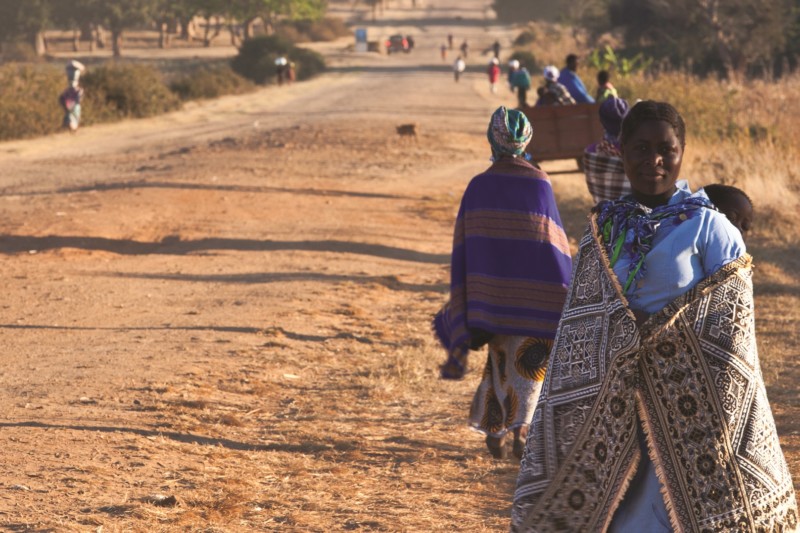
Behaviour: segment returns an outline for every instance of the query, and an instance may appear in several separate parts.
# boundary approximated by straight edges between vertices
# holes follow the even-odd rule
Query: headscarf
[[[545,79],[552,81],[557,81],[560,74],[559,69],[552,65],[548,65],[543,70],[543,75]]]
[[[601,104],[599,111],[599,116],[602,126],[609,135],[616,138],[620,135],[622,120],[627,113],[629,108],[627,101],[621,98],[614,97],[610,97]]]
[[[487,132],[487,137],[495,155],[507,154],[518,156],[522,155],[532,136],[532,127],[528,119],[522,112],[501,106],[492,114]]]

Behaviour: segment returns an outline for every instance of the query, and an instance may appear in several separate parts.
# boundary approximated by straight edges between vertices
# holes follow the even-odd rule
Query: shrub
[[[0,67],[0,140],[5,140],[30,137],[52,133],[61,129],[62,112],[58,102],[58,96],[66,87],[66,78],[61,70],[51,65],[37,65],[7,64]]]
[[[298,80],[310,78],[325,69],[325,64],[322,56],[312,51],[296,47],[289,41],[279,36],[258,37],[246,40],[241,47],[237,56],[232,60],[231,65],[234,71],[244,77],[256,83],[263,84],[273,81],[275,74],[275,59],[283,55],[296,64],[296,76]]]
[[[523,46],[531,44],[535,42],[536,38],[536,34],[531,30],[524,30],[517,36],[513,42],[513,46]]]
[[[233,71],[229,65],[206,65],[180,77],[170,84],[170,89],[183,100],[189,100],[205,98],[214,98],[228,94],[240,94],[253,90],[253,83]]]
[[[520,65],[526,68],[531,72],[541,69],[533,53],[526,51],[515,51],[509,59],[512,60],[518,60],[520,63]]]
[[[152,116],[180,108],[180,101],[176,95],[171,92],[163,82],[159,71],[149,66],[139,65],[114,64],[89,70],[81,80],[86,93],[85,115],[88,123],[125,117],[140,118]]]

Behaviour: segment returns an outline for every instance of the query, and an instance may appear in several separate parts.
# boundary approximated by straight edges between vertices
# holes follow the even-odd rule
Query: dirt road
[[[418,46],[412,54],[385,56],[344,52],[345,42],[319,46],[331,64],[330,72],[314,81],[201,103],[164,117],[86,128],[77,134],[0,144],[1,267],[4,273],[4,297],[0,307],[0,428],[0,529],[11,531],[334,531],[344,530],[505,531],[517,465],[489,460],[480,437],[462,425],[477,376],[456,384],[438,381],[436,369],[443,356],[430,335],[429,319],[446,297],[451,230],[457,204],[467,180],[489,164],[484,134],[489,113],[500,104],[514,105],[511,93],[491,94],[483,72],[488,57],[479,54],[498,37],[507,50],[514,31],[488,24],[486,6],[478,0],[431,0],[424,6],[401,5],[367,26],[372,39],[398,32],[414,34]],[[559,173],[573,164],[548,164],[571,239],[578,237],[589,202],[580,174]],[[458,84],[437,54],[448,31],[471,42],[470,72]],[[395,125],[418,123],[417,140],[397,137]]]

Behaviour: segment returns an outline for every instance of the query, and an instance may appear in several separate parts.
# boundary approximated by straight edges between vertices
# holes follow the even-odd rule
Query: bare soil
[[[438,381],[437,367],[444,357],[431,335],[429,320],[447,297],[452,225],[460,196],[469,179],[489,165],[484,129],[492,109],[515,102],[506,89],[491,95],[483,71],[488,58],[480,53],[498,37],[508,51],[514,30],[493,24],[480,0],[438,0],[435,4],[399,5],[368,26],[372,40],[397,32],[415,34],[418,48],[408,55],[353,54],[345,41],[316,46],[329,57],[330,73],[309,82],[196,104],[164,117],[86,128],[77,134],[0,144],[0,258],[5,290],[0,307],[0,428],[0,526],[5,531],[505,531],[518,464],[490,459],[479,436],[463,424],[478,372],[457,383]],[[755,238],[758,328],[762,362],[781,436],[796,480],[800,480],[800,400],[796,392],[800,295],[797,278],[800,256],[794,246]],[[572,243],[581,234],[591,201],[573,161],[546,163]],[[437,50],[448,32],[471,41],[470,71],[458,84]],[[397,136],[395,126],[410,122],[418,125],[417,139]]]

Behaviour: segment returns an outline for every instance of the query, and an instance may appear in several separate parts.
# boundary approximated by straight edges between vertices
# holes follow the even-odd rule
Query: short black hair
[[[575,54],[572,54],[572,53],[566,56],[566,63],[568,64],[572,62],[577,62],[578,58],[579,57]]]
[[[623,120],[621,128],[620,139],[621,144],[625,144],[635,132],[641,124],[649,120],[657,120],[666,122],[671,125],[682,146],[685,146],[686,127],[683,119],[677,110],[670,103],[647,100],[636,103],[628,112]]]
[[[606,70],[600,70],[597,75],[597,80],[598,84],[602,85],[608,82],[610,78],[610,73]]]
[[[710,184],[703,188],[706,194],[714,205],[721,209],[723,205],[727,205],[736,195],[742,196],[749,204],[752,209],[754,206],[752,200],[744,191],[734,186],[723,184]]]

